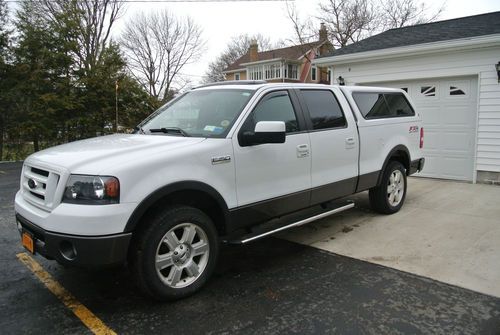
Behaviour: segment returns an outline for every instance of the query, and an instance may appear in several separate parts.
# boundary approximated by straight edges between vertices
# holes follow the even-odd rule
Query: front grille
[[[25,164],[23,169],[22,182],[23,195],[25,200],[38,207],[48,210],[52,208],[54,201],[54,196],[59,182],[60,176],[59,174],[39,167],[35,167],[28,164]]]

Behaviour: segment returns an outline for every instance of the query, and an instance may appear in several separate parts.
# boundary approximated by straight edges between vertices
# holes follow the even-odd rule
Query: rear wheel
[[[193,207],[181,206],[175,206],[162,211],[149,222],[145,223],[146,228],[138,232],[138,236],[134,238],[130,259],[132,270],[140,289],[152,298],[159,300],[173,300],[185,297],[199,290],[206,282],[215,268],[219,250],[219,244],[216,230],[210,218],[201,211]]]
[[[385,214],[392,214],[398,212],[403,205],[406,195],[407,185],[406,172],[404,167],[399,161],[391,161],[388,165],[383,174],[381,182],[379,186],[370,189],[369,194],[370,203],[373,210]]]

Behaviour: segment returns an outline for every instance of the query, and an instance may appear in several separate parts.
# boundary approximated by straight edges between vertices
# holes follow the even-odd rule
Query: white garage
[[[486,14],[395,29],[390,30],[334,51],[331,55],[319,58],[314,61],[317,66],[328,67],[332,72],[332,84],[386,86],[406,89],[418,111],[422,116],[425,131],[424,152],[426,163],[422,176],[458,180],[500,183],[500,12]]]

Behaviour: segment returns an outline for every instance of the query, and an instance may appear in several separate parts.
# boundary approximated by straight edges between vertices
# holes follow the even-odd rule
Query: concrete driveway
[[[408,179],[408,192],[405,204],[399,213],[387,216],[375,213],[370,210],[367,191],[349,198],[357,203],[354,209],[330,217],[285,233],[279,236],[289,240],[357,259],[379,264],[494,296],[500,297],[500,187],[496,186],[464,183],[413,177]]]

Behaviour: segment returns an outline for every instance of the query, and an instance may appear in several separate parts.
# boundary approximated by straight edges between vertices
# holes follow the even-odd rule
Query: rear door
[[[357,184],[358,170],[359,140],[355,121],[347,101],[339,90],[335,87],[327,89],[302,89],[296,90],[301,102],[308,127],[311,146],[311,184],[312,188],[311,197],[311,204],[316,204],[354,193]]]

